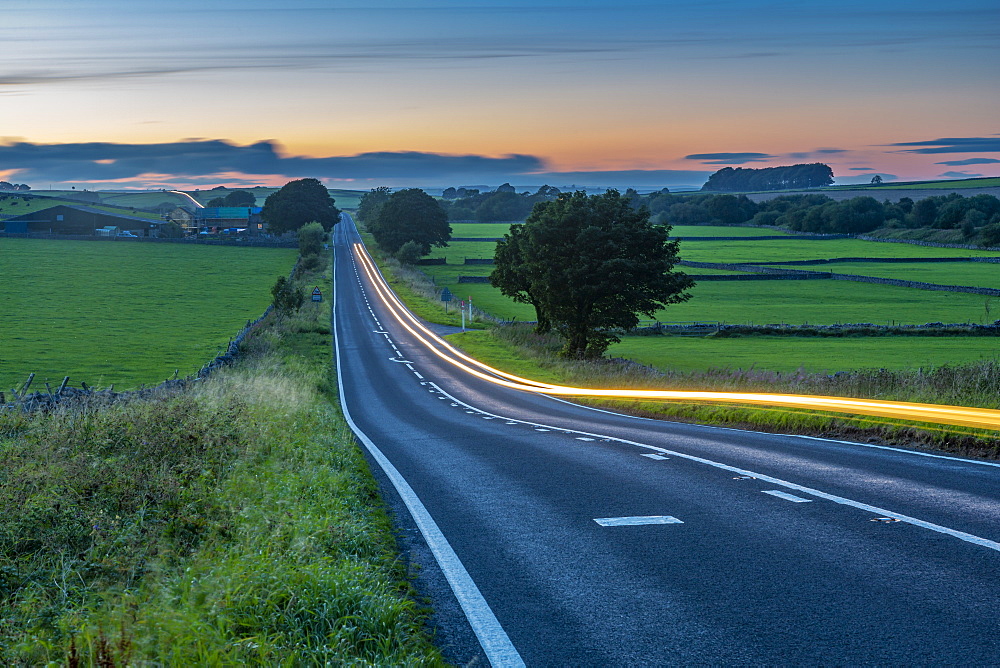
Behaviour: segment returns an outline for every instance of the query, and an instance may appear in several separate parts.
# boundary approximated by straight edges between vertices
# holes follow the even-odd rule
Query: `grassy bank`
[[[180,392],[100,406],[64,406],[47,415],[0,414],[0,507],[21,510],[0,516],[0,662],[9,665],[43,665],[50,662],[78,665],[434,665],[442,662],[423,631],[423,613],[410,599],[406,570],[396,559],[390,525],[364,460],[334,404],[328,303],[307,303],[299,315],[271,322],[248,341],[239,362]]]
[[[863,369],[832,375],[795,370],[788,372],[748,369],[713,368],[707,371],[663,371],[622,360],[572,361],[555,356],[562,343],[555,336],[537,336],[525,325],[449,335],[448,340],[479,360],[508,372],[543,381],[586,387],[647,388],[690,390],[747,391],[852,397],[1000,408],[1000,361],[991,360],[922,369]],[[762,408],[731,404],[710,405],[678,402],[587,400],[580,402],[638,415],[762,430],[882,441],[904,445],[915,445],[989,458],[1000,458],[1000,441],[997,432],[787,408]]]

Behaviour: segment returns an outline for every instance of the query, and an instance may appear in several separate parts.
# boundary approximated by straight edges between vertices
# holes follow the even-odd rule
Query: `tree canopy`
[[[256,205],[256,197],[252,192],[245,190],[235,190],[230,192],[224,197],[222,206],[227,207],[252,207]]]
[[[328,233],[339,220],[340,212],[335,205],[335,201],[324,186],[317,179],[307,178],[289,182],[266,198],[261,215],[270,232],[280,234],[291,231],[296,231],[308,222],[319,222]]]
[[[366,224],[380,247],[391,253],[397,253],[405,243],[412,242],[418,244],[422,255],[429,253],[432,246],[445,247],[451,236],[451,228],[448,222],[447,215],[435,199],[419,188],[400,190],[391,194],[378,208],[374,221],[366,220]]]
[[[766,168],[738,168],[726,167],[712,174],[702,188],[703,191],[753,191],[810,188],[833,184],[833,173],[830,167],[822,163],[812,163]]]
[[[378,211],[381,207],[388,199],[391,193],[390,188],[382,186],[372,189],[363,195],[360,200],[357,212],[358,218],[367,225],[376,223]]]
[[[684,291],[694,285],[692,279],[683,273],[672,271],[677,259],[679,242],[668,240],[670,226],[653,226],[646,208],[633,209],[627,198],[610,189],[605,194],[589,196],[583,191],[563,194],[553,201],[537,203],[524,224],[515,224],[497,245],[490,282],[504,294],[524,303],[534,304],[539,317],[539,331],[552,328],[565,339],[563,354],[572,357],[600,357],[611,343],[619,340],[613,330],[635,328],[640,314],[649,317],[666,305],[685,301],[691,296]]]

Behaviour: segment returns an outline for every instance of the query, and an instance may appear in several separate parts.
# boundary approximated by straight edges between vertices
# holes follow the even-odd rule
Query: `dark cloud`
[[[941,174],[938,176],[949,178],[973,178],[985,176],[980,173],[975,173],[955,171],[949,171]]]
[[[1000,163],[1000,160],[989,158],[971,158],[963,160],[946,161],[934,163],[934,164],[950,166],[963,166],[979,164],[989,164]]]
[[[862,171],[871,172],[873,168],[869,167],[856,167],[854,168],[849,168],[849,171]]]
[[[753,162],[764,162],[776,158],[777,156],[761,153],[748,152],[746,153],[718,153],[692,154],[684,157],[688,160],[697,160],[705,162],[707,164],[723,165],[732,164],[743,164]]]
[[[136,178],[144,174],[162,174],[190,178],[232,173],[337,179],[449,179],[474,176],[481,178],[541,171],[546,167],[541,159],[528,155],[511,155],[496,157],[410,152],[365,153],[353,156],[317,158],[282,156],[274,142],[264,141],[245,146],[236,145],[224,140],[189,140],[174,143],[148,144],[87,143],[71,144],[38,144],[17,141],[0,146],[0,171],[15,169],[20,182],[57,182],[110,181]]]
[[[918,154],[963,153],[1000,152],[1000,136],[987,137],[943,138],[932,140],[913,142],[902,142],[889,144],[886,146],[913,147],[897,152]]]

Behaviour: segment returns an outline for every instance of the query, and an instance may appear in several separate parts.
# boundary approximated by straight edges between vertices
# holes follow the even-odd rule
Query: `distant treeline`
[[[923,198],[915,202],[909,198],[902,198],[897,203],[879,201],[867,195],[840,201],[818,194],[781,196],[758,204],[743,195],[677,195],[661,192],[634,198],[637,203],[648,207],[656,223],[676,225],[736,225],[777,226],[800,232],[846,234],[864,234],[880,228],[904,228],[960,229],[965,239],[989,246],[1000,244],[1000,200],[995,196],[983,194],[967,197],[954,193]]]
[[[811,188],[833,184],[833,171],[827,164],[818,163],[764,168],[738,168],[726,167],[712,174],[703,186],[701,191],[720,192],[742,192],[776,190]]]
[[[842,234],[865,234],[880,228],[960,230],[966,242],[991,246],[1000,245],[1000,201],[995,196],[983,194],[967,197],[954,193],[923,198],[915,202],[905,197],[896,202],[880,202],[871,196],[861,196],[846,200],[836,201],[822,194],[784,195],[757,204],[744,195],[696,193],[690,194],[674,194],[665,189],[641,196],[633,189],[626,190],[623,196],[635,208],[648,207],[654,223],[676,225],[735,225],[776,226],[799,232]],[[556,188],[544,185],[535,192],[518,193],[507,183],[496,190],[483,193],[476,190],[448,188],[441,203],[450,220],[523,221],[537,202],[555,199],[561,192]],[[761,172],[769,170],[731,170]]]
[[[527,192],[517,193],[514,187],[506,182],[493,191],[483,193],[476,189],[448,188],[442,194],[444,201],[440,203],[446,211],[450,220],[474,220],[483,222],[502,221],[522,221],[527,217],[536,203],[554,199],[560,193],[559,189],[545,185],[541,187],[534,193]]]

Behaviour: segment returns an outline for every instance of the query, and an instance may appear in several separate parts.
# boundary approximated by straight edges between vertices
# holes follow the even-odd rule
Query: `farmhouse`
[[[245,230],[245,234],[258,235],[263,233],[263,222],[260,215],[262,207],[208,207],[195,210],[195,219],[199,228],[214,231],[233,228]]]
[[[146,218],[110,212],[86,206],[64,205],[58,205],[7,219],[4,223],[4,231],[8,233],[22,234],[31,233],[77,235],[96,235],[99,229],[113,227],[129,231],[138,236],[149,236],[150,229],[158,227],[161,222]]]

